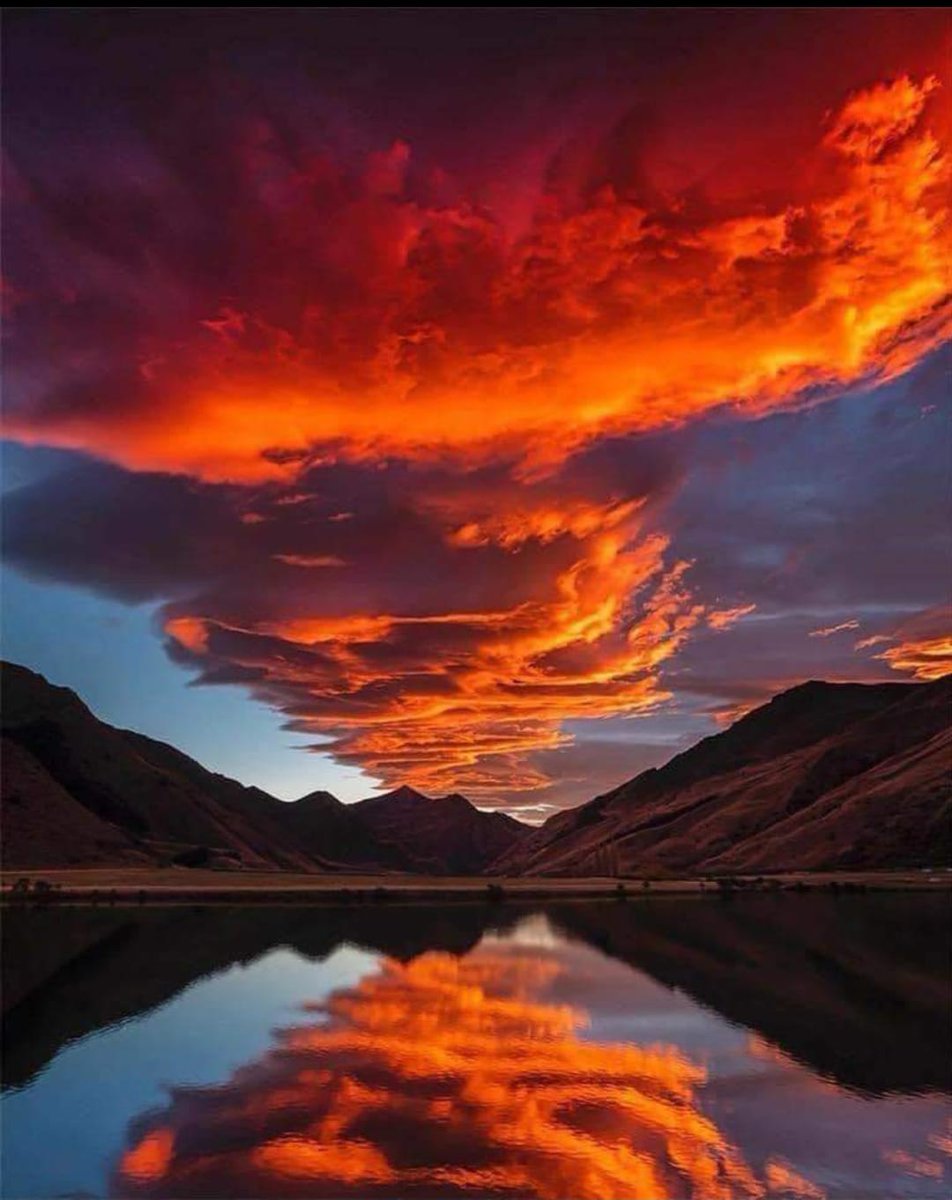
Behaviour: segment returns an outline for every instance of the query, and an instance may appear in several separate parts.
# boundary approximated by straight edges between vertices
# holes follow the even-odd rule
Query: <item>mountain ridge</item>
[[[930,683],[851,684],[810,681],[790,689],[657,768],[650,769],[577,808],[557,813],[493,865],[493,873],[582,874],[638,871],[759,871],[857,866],[915,866],[951,862],[952,790],[952,675]]]
[[[450,873],[464,875],[480,873],[502,854],[530,833],[530,829],[504,813],[480,811],[468,798],[458,793],[439,798],[428,797],[408,786],[404,785],[386,794],[357,802],[353,807],[379,838],[394,842],[418,865],[419,870],[429,874],[427,864],[438,856],[449,865]]]
[[[2,663],[2,724],[4,769],[0,778],[4,819],[3,860],[6,868],[121,864],[203,866],[305,871],[414,872],[424,869],[423,861],[386,836],[378,836],[353,804],[345,804],[328,792],[318,790],[289,803],[209,770],[173,746],[102,721],[72,692],[17,664]],[[436,874],[449,873],[438,853],[426,858],[425,871]],[[477,822],[496,830],[490,814],[481,814],[463,798]],[[488,852],[495,856],[502,844],[497,835]]]
[[[6,868],[77,865],[210,866],[235,869],[446,875],[565,875],[764,872],[773,870],[944,865],[952,860],[952,675],[927,683],[827,683],[814,679],[786,690],[715,735],[577,807],[559,812],[535,829],[502,812],[482,811],[460,792],[432,798],[407,785],[348,805],[320,789],[288,802],[209,770],[176,748],[134,731],[118,729],[97,718],[77,695],[16,664],[3,664],[3,855]]]

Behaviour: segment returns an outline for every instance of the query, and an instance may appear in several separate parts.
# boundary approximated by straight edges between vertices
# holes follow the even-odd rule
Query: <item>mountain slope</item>
[[[952,677],[926,684],[805,684],[780,695],[725,731],[577,809],[558,814],[535,831],[501,813],[482,813],[460,794],[433,800],[407,787],[349,806],[320,791],[290,804],[207,770],[173,747],[99,721],[74,694],[17,665],[3,666],[2,734],[3,863],[7,868],[176,862],[262,869],[396,871],[438,874],[569,874],[724,871],[937,865],[952,862]]]
[[[326,794],[289,804],[207,770],[176,749],[136,733],[117,729],[96,718],[70,689],[52,686],[41,676],[16,665],[4,664],[2,719],[5,751],[2,770],[3,856],[6,867],[182,860],[193,866],[201,863],[305,871],[348,868],[373,870],[406,869],[406,858],[392,846],[383,845],[348,807]]]
[[[489,813],[478,810],[463,796],[456,794],[437,799],[430,798],[408,787],[403,787],[382,796],[366,799],[353,806],[362,821],[381,839],[395,844],[413,863],[414,869],[422,872],[460,875],[479,874],[493,861],[519,844],[530,832],[528,827],[502,813]]]
[[[933,683],[864,685],[811,682],[785,692],[723,732],[579,808],[555,816],[492,865],[494,873],[563,874],[694,870],[761,871],[788,869],[932,865],[952,861],[952,735],[950,731],[951,676]]]
[[[0,752],[0,794],[2,798],[2,853],[4,866],[122,864],[133,865],[150,861],[127,834],[82,806],[56,781],[30,751],[13,739],[4,735]]]
[[[325,869],[406,870],[408,861],[395,847],[382,843],[357,816],[352,805],[346,805],[328,792],[316,792],[292,802],[281,801],[258,788],[244,786],[224,776],[209,771],[177,749],[139,734],[124,731],[124,735],[135,747],[143,758],[160,768],[187,780],[206,794],[216,798],[227,813],[227,819],[234,829],[284,870],[313,869],[315,865]]]

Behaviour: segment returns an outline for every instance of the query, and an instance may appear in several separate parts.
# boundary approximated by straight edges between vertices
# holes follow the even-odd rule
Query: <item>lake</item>
[[[661,1200],[665,1198],[947,1198],[952,1184],[949,898],[941,895],[875,894],[662,898],[527,906],[467,903],[437,906],[361,903],[340,907],[8,909],[4,918],[3,1197],[539,1197],[545,1200]]]

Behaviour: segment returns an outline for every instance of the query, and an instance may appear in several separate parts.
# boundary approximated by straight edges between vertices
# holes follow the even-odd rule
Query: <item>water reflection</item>
[[[747,1027],[817,1073],[863,1094],[952,1090],[952,898],[948,895],[879,894],[858,897],[752,897],[731,903],[684,902],[643,904],[635,915],[627,905],[565,905],[554,917],[562,929],[693,997],[735,1023]]]
[[[283,1030],[271,1052],[218,1087],[177,1092],[169,1108],[151,1119],[122,1160],[116,1185],[121,1194],[171,1197],[230,1194],[261,1196],[320,1195],[440,1196],[467,1191],[480,1195],[602,1200],[606,1197],[701,1195],[716,1200],[763,1195],[764,1189],[712,1121],[699,1112],[696,1093],[706,1071],[670,1045],[648,1047],[581,1040],[585,1011],[539,1000],[561,970],[555,957],[520,952],[477,951],[462,961],[444,953],[426,953],[407,965],[390,961],[352,989],[336,993],[313,1011],[318,1020]]]
[[[949,1016],[952,903],[947,895],[875,894],[862,897],[752,897],[726,904],[713,900],[679,899],[553,905],[544,911],[555,928],[693,997],[732,1022],[751,1029],[801,1063],[851,1089],[870,1094],[952,1089],[952,1023]],[[26,1084],[65,1043],[164,1003],[192,982],[286,945],[308,960],[325,960],[339,944],[349,943],[403,961],[432,949],[466,955],[488,931],[513,928],[538,907],[460,905],[452,906],[364,906],[310,909],[244,908],[8,911],[2,924],[4,1025],[0,1065],[4,1087]]]
[[[946,1196],[952,1135],[947,1125],[950,1058],[948,899],[934,896],[803,897],[568,904],[539,913],[503,906],[194,910],[29,911],[8,913],[4,926],[5,1082],[14,1089],[5,1120],[10,1196],[84,1194],[157,1197],[530,1196],[548,1200],[622,1200]],[[119,1029],[127,1040],[123,1061],[136,1087],[108,1080]],[[197,1069],[186,1048],[209,1040],[212,1029],[222,1052]],[[55,1113],[71,1089],[83,1098],[66,1137]],[[163,1070],[136,1066],[136,1046],[156,1039]],[[66,1158],[58,1172],[46,1171],[44,1146],[55,1144]],[[103,1110],[115,1120],[95,1134]]]

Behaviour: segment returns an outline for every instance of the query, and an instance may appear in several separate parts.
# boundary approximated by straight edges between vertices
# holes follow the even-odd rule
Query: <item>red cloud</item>
[[[84,449],[134,468],[184,472],[208,479],[257,480],[293,474],[301,458],[452,455],[468,464],[515,453],[531,467],[554,462],[598,436],[656,429],[726,406],[756,414],[903,371],[948,334],[952,255],[948,219],[948,159],[922,117],[937,81],[902,78],[852,94],[816,141],[813,195],[765,205],[757,195],[716,208],[688,192],[653,192],[649,203],[607,180],[592,191],[543,190],[524,232],[514,236],[490,211],[458,194],[452,203],[441,197],[426,163],[413,167],[412,149],[402,143],[346,168],[324,146],[290,145],[276,124],[249,119],[212,151],[215,182],[229,181],[228,209],[202,214],[212,245],[236,258],[223,273],[238,295],[201,287],[183,307],[166,267],[181,253],[170,179],[134,196],[165,243],[166,260],[147,255],[122,286],[125,314],[111,364],[101,364],[76,335],[89,314],[88,279],[67,296],[32,291],[11,320],[31,328],[31,304],[47,313],[46,350],[54,336],[66,352],[56,367],[45,364],[46,387],[7,413],[7,434],[21,440]],[[116,256],[132,254],[133,230],[121,231],[121,205],[115,214],[83,217]],[[198,301],[207,307],[190,324],[177,318]]]
[[[95,515],[109,554],[95,583],[168,601],[164,623],[175,653],[210,681],[242,680],[331,752],[388,782],[488,795],[546,785],[532,753],[565,744],[564,721],[646,711],[668,698],[660,670],[700,625],[724,629],[752,606],[713,609],[694,598],[652,505],[667,485],[663,469],[644,481],[584,473],[586,458],[614,437],[680,425],[725,407],[748,416],[814,402],[851,385],[894,377],[936,346],[950,329],[949,165],[926,110],[938,102],[934,79],[902,77],[852,93],[816,132],[797,194],[776,195],[762,178],[713,200],[700,184],[651,183],[651,156],[637,163],[627,126],[579,167],[579,150],[553,156],[543,185],[517,180],[524,217],[493,211],[485,189],[453,181],[402,139],[371,152],[292,130],[286,121],[243,111],[230,94],[150,130],[151,143],[128,154],[137,168],[85,186],[11,168],[12,206],[30,229],[27,281],[13,273],[6,434],[26,442],[77,448],[131,470],[186,476],[182,494],[203,497],[219,524],[162,526],[161,511],[145,506],[136,531],[123,513]],[[74,575],[94,570],[68,546]],[[147,535],[162,542],[153,562],[142,550]],[[319,486],[337,470],[350,486]]]
[[[658,667],[675,653],[706,613],[683,586],[686,563],[665,566],[666,538],[657,534],[639,538],[630,514],[626,523],[606,517],[605,527],[584,534],[565,531],[538,564],[543,573],[530,595],[508,606],[485,608],[473,605],[453,611],[292,615],[229,621],[208,613],[182,615],[177,605],[165,631],[211,673],[221,667],[253,674],[258,694],[290,715],[292,728],[327,738],[321,747],[392,785],[402,781],[437,792],[461,788],[476,796],[546,786],[548,778],[527,762],[528,752],[555,748],[570,739],[559,730],[562,721],[650,709],[669,697],[658,680]],[[494,560],[496,583],[504,585],[506,565]],[[454,556],[471,552],[454,545]],[[525,569],[517,559],[513,571]]]

